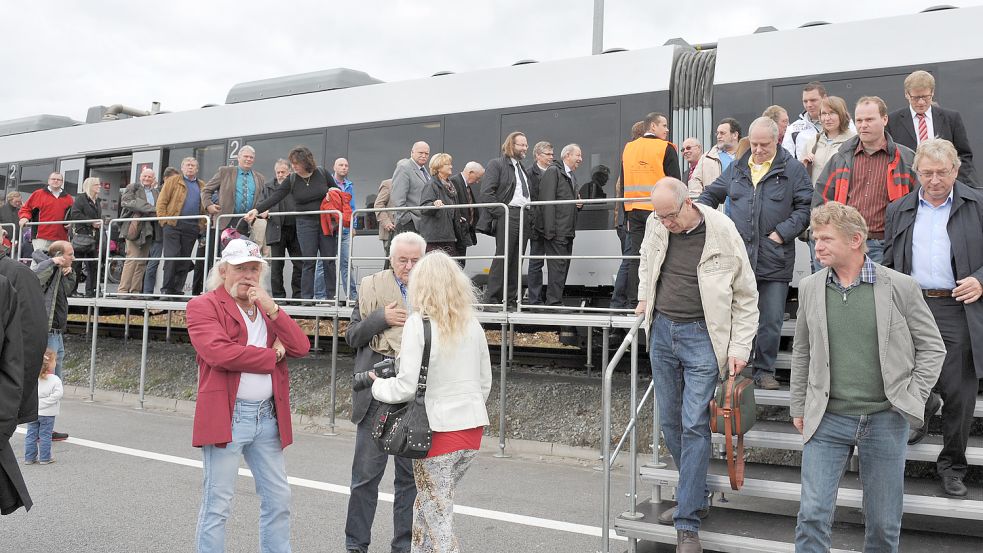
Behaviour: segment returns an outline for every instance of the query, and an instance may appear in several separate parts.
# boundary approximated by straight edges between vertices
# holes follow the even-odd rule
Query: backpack
[[[322,202],[320,208],[322,210],[333,210],[341,213],[341,226],[344,228],[350,228],[352,218],[351,199],[351,194],[347,193],[336,187],[331,187]],[[338,234],[338,218],[337,214],[331,213],[321,213],[321,223],[322,231],[327,235],[334,235]]]

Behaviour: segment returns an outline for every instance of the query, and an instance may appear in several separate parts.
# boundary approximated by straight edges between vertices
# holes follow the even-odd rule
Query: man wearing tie
[[[556,204],[542,206],[540,215],[537,219],[537,224],[544,239],[545,256],[570,256],[572,252],[572,243],[575,236],[578,204]],[[555,161],[547,168],[539,182],[539,200],[545,201],[578,199],[577,186],[574,172],[582,162],[581,148],[576,144],[567,144],[561,151],[561,161]],[[550,306],[563,306],[563,292],[571,259],[550,259],[546,261],[548,269],[548,282],[546,294],[546,304]]]
[[[255,151],[253,147],[247,145],[240,148],[237,158],[237,166],[228,166],[220,168],[212,178],[203,188],[201,192],[201,203],[209,215],[215,216],[221,214],[246,213],[255,207],[262,199],[260,193],[266,182],[266,178],[260,173],[252,169],[255,159]],[[223,229],[229,227],[234,227],[238,220],[233,218],[226,218],[221,221]],[[213,202],[213,195],[218,190],[218,203]]]
[[[529,148],[526,136],[520,132],[512,132],[506,137],[501,149],[503,156],[490,160],[487,165],[485,174],[482,179],[481,198],[482,203],[503,203],[508,205],[508,215],[504,214],[501,209],[488,208],[484,212],[485,222],[478,225],[489,231],[493,231],[496,241],[495,256],[503,256],[506,245],[506,228],[508,228],[508,257],[504,262],[502,258],[495,258],[491,265],[484,302],[493,304],[501,303],[503,299],[503,290],[507,281],[508,303],[515,304],[518,284],[517,270],[520,247],[519,240],[519,220],[520,210],[531,201],[528,178],[521,162]],[[529,228],[523,231],[523,242],[527,241]],[[520,248],[525,252],[525,243]]]
[[[430,183],[430,175],[427,169],[427,164],[430,154],[430,147],[426,142],[420,141],[413,145],[409,159],[401,161],[397,166],[393,175],[390,201],[394,207],[412,207],[419,206],[421,202],[422,191]],[[408,230],[416,232],[420,217],[419,212],[411,211],[396,212],[396,222],[395,235]]]
[[[972,153],[966,130],[960,115],[957,111],[942,108],[933,104],[935,85],[935,78],[926,71],[919,70],[910,74],[904,81],[905,96],[909,103],[908,107],[902,108],[890,114],[887,126],[887,131],[894,141],[915,150],[924,141],[934,138],[940,138],[950,141],[957,150],[960,161],[958,181],[973,187],[978,187]]]

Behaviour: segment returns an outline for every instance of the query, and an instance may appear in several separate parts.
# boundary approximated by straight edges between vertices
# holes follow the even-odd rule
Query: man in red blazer
[[[292,443],[287,356],[302,357],[308,353],[310,344],[305,333],[276,303],[259,284],[267,267],[257,244],[243,239],[234,239],[224,248],[221,259],[208,277],[208,292],[190,301],[187,308],[187,325],[190,339],[196,351],[199,368],[199,385],[193,429],[193,445],[203,449],[204,489],[196,536],[198,551],[224,551],[225,524],[230,512],[240,460],[243,456],[253,474],[261,505],[259,534],[262,550],[284,552],[290,551],[290,493],[282,450]]]

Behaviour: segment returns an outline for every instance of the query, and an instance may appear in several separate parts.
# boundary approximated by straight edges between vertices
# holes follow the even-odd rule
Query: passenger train
[[[983,150],[983,105],[976,96],[983,87],[983,42],[971,40],[983,25],[983,7],[927,10],[917,14],[837,24],[813,23],[781,32],[766,26],[749,35],[719,39],[718,43],[694,46],[676,38],[659,47],[538,63],[528,59],[507,67],[456,74],[446,73],[400,82],[381,82],[355,70],[335,70],[236,85],[224,104],[175,113],[159,112],[138,117],[96,106],[85,123],[48,115],[0,123],[0,189],[30,192],[42,186],[51,171],[63,172],[68,191],[74,194],[84,177],[97,176],[104,181],[103,216],[118,216],[120,189],[135,179],[140,168],[178,166],[181,158],[195,155],[206,180],[221,166],[234,162],[239,148],[247,144],[257,149],[256,169],[272,177],[274,161],[298,144],[312,148],[319,162],[329,168],[336,156],[349,158],[357,206],[362,207],[417,139],[429,142],[432,153],[448,152],[459,171],[469,159],[484,163],[496,156],[506,134],[521,129],[532,144],[547,139],[558,150],[571,141],[581,145],[585,160],[577,172],[578,182],[588,182],[590,168],[601,163],[612,169],[607,194],[614,197],[613,185],[620,172],[620,154],[632,124],[654,110],[669,114],[673,143],[694,135],[709,149],[715,122],[730,115],[746,126],[770,104],[783,105],[794,120],[801,108],[800,90],[807,81],[821,80],[830,92],[852,102],[862,95],[880,95],[892,109],[905,105],[902,82],[907,73],[919,68],[933,73],[937,81],[936,102],[962,113],[975,151]],[[573,255],[616,255],[621,251],[612,223],[614,205],[587,205],[580,217]],[[601,297],[612,286],[618,259],[573,261],[567,286],[600,292]],[[373,229],[360,229],[353,242],[352,256],[382,256],[382,249]],[[492,239],[483,235],[468,255],[492,255],[494,246]],[[487,272],[491,259],[470,259],[466,270],[475,277]],[[381,267],[381,260],[354,261],[353,270],[364,275]],[[796,281],[807,272],[807,262],[797,265]],[[911,39],[927,32],[930,40]]]

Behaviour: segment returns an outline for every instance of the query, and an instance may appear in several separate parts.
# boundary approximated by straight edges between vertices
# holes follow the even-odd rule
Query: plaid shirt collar
[[[834,270],[830,268],[827,279],[827,285],[832,285],[842,292],[848,291],[858,286],[862,283],[874,284],[876,279],[876,268],[874,263],[869,257],[865,255],[865,259],[859,277],[848,286],[843,286],[840,281]]]

